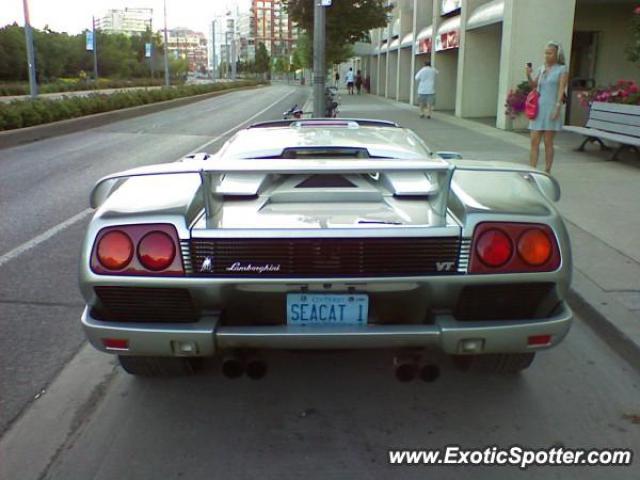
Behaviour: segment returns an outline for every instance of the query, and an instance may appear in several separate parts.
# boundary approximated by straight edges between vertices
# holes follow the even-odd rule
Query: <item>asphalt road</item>
[[[437,382],[401,384],[392,379],[391,352],[308,353],[276,352],[267,354],[270,372],[262,381],[224,379],[215,360],[208,363],[203,375],[191,378],[156,380],[136,379],[113,367],[113,358],[86,348],[67,365],[84,341],[79,326],[81,300],[76,287],[77,257],[87,216],[26,251],[12,251],[86,209],[89,187],[98,177],[112,171],[144,164],[174,160],[280,100],[256,119],[275,118],[294,102],[302,102],[307,92],[293,87],[275,86],[256,91],[237,92],[192,105],[0,152],[0,420],[5,428],[25,406],[30,406],[22,417],[42,422],[23,433],[24,447],[3,463],[43,463],[46,479],[268,478],[520,478],[514,467],[404,467],[387,465],[388,448],[437,448],[454,443],[467,448],[519,445],[537,448],[562,445],[569,448],[640,448],[640,376],[583,323],[580,311],[567,339],[556,349],[540,354],[531,368],[521,376],[507,377],[457,372],[445,358],[433,358],[442,365],[442,376]],[[630,467],[539,467],[528,470],[527,478],[631,479],[640,477],[639,459]],[[93,379],[96,384],[88,401],[78,406],[63,397]],[[49,457],[38,459],[39,446],[58,434],[63,440]],[[66,365],[61,374],[40,399],[30,405],[30,401]],[[56,424],[56,412],[72,417],[70,424]],[[0,450],[0,478],[6,478]]]
[[[206,147],[206,151],[216,151],[233,132],[228,130],[246,123],[247,119],[264,110],[253,121],[276,119],[295,102],[303,103],[309,93],[305,90],[281,85],[232,93],[193,104],[100,127],[0,151],[0,434],[76,352],[85,339],[78,325],[83,303],[77,285],[78,260],[82,238],[89,219],[88,202],[90,189],[99,178],[110,173],[141,165],[173,161],[221,135],[218,141]],[[56,229],[70,222],[74,222],[56,234]],[[28,249],[34,239],[43,241]]]

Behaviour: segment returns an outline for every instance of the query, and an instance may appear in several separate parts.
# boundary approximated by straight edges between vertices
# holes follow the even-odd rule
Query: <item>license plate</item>
[[[368,312],[368,296],[364,294],[327,294],[289,293],[287,297],[287,323],[291,325],[366,325]]]

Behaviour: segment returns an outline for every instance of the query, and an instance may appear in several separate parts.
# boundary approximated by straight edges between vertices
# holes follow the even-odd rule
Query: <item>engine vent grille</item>
[[[192,239],[190,253],[194,276],[241,277],[360,277],[441,275],[457,273],[460,242],[457,237],[421,238],[402,237],[398,238],[348,238],[232,239]]]
[[[97,317],[102,320],[109,321],[154,322],[192,322],[197,320],[197,313],[188,290],[183,289],[165,288],[129,287],[103,286],[96,286],[95,291],[101,303],[95,308]]]

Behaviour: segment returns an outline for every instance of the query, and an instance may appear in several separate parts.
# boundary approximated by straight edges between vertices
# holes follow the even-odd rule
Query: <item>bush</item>
[[[47,83],[42,84],[38,86],[39,93],[45,94],[50,93],[63,93],[67,92],[89,90],[112,89],[157,86],[165,85],[163,79],[155,79],[145,78],[130,80],[99,78],[97,82],[89,79],[60,79]],[[7,83],[0,83],[0,96],[10,96],[29,95],[29,84],[26,82],[9,82]]]
[[[55,100],[42,99],[30,100],[17,100],[7,104],[0,104],[0,130],[8,130],[32,126],[55,121],[142,105],[162,101],[247,86],[255,86],[264,82],[249,80],[242,80],[220,84],[180,86],[150,90],[140,90],[128,92],[119,92],[108,95],[107,94],[93,93],[84,97],[65,97]]]

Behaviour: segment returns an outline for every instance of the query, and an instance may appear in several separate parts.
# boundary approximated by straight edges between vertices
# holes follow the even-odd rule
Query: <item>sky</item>
[[[129,7],[134,8],[138,7],[153,8],[154,13],[153,24],[153,30],[163,29],[163,0],[28,0],[31,23],[35,28],[41,29],[48,25],[52,30],[71,33],[77,33],[91,27],[92,16],[100,17],[105,14],[108,9]],[[208,26],[215,15],[222,14],[235,5],[248,7],[249,0],[166,0],[167,6],[168,28],[185,27],[207,34]],[[16,22],[20,25],[24,25],[23,0],[0,0],[0,27]]]

